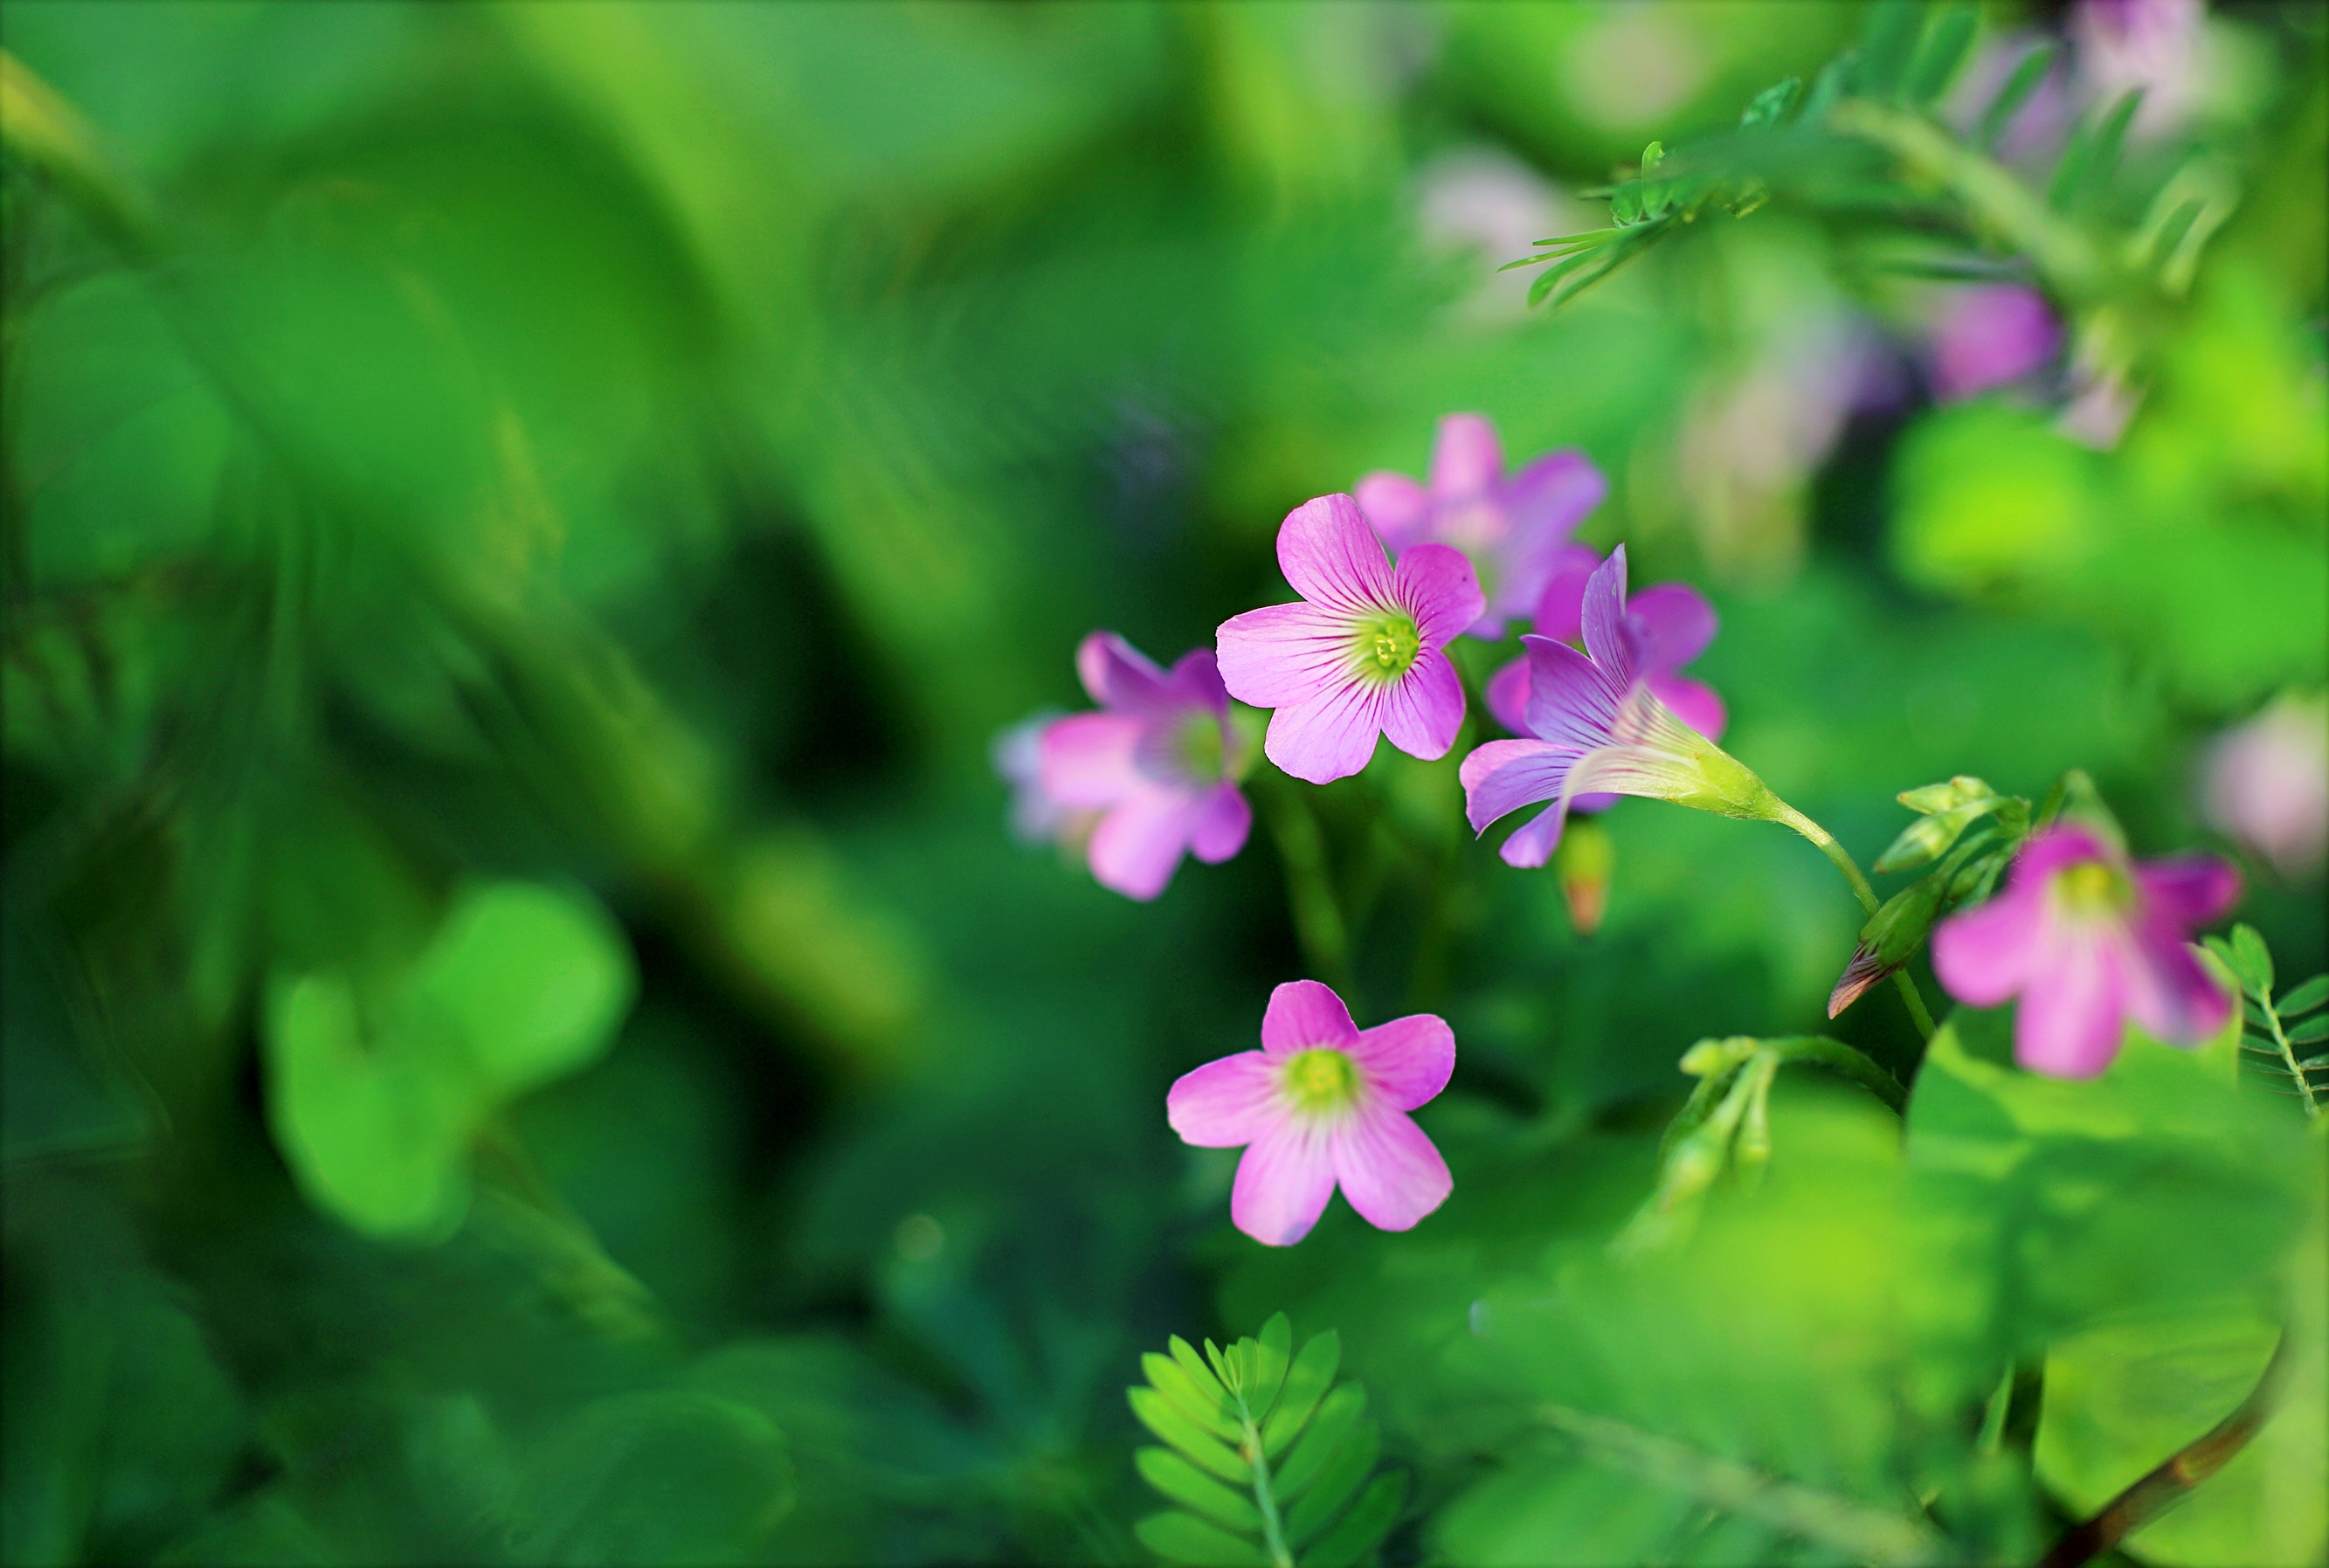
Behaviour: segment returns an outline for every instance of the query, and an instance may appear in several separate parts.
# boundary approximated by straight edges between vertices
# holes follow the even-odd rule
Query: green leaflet
[[[1139,1519],[1133,1532],[1157,1557],[1198,1568],[1259,1563],[1274,1568],[1329,1568],[1367,1561],[1397,1521],[1409,1489],[1403,1473],[1375,1474],[1381,1446],[1380,1428],[1365,1412],[1365,1392],[1355,1384],[1334,1384],[1341,1350],[1339,1335],[1328,1330],[1296,1346],[1291,1322],[1279,1312],[1259,1332],[1223,1348],[1207,1340],[1202,1355],[1178,1336],[1169,1342],[1170,1355],[1144,1354],[1141,1365],[1149,1383],[1127,1390],[1135,1415],[1170,1447],[1141,1449],[1134,1460],[1144,1480],[1178,1507]]]

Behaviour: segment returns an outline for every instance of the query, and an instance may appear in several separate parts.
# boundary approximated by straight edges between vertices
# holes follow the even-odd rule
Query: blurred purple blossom
[[[1167,674],[1112,633],[1094,632],[1078,648],[1077,666],[1086,689],[1104,711],[1054,719],[1040,732],[1036,819],[1047,812],[1095,815],[1086,851],[1091,872],[1101,884],[1136,900],[1150,900],[1163,893],[1185,853],[1212,864],[1229,859],[1242,847],[1250,827],[1251,809],[1235,783],[1237,739],[1229,722],[1227,698],[1211,649],[1192,650]]]
[[[1395,569],[1356,500],[1340,494],[1312,499],[1287,515],[1278,538],[1278,560],[1301,601],[1257,609],[1223,622],[1218,631],[1221,673],[1231,694],[1255,706],[1274,709],[1264,746],[1270,761],[1295,777],[1318,785],[1356,773],[1367,765],[1381,734],[1411,756],[1434,760],[1451,748],[1465,712],[1464,687],[1444,647],[1480,616],[1484,602],[1472,566],[1461,553],[1440,543],[1418,543],[1402,552]]]
[[[2249,721],[2222,733],[2210,746],[2202,770],[2202,807],[2210,825],[2248,846],[2286,877],[2297,880],[2319,871],[2329,850],[2329,698],[2282,698]]]
[[[1494,423],[1479,414],[1459,413],[1444,417],[1435,443],[1428,488],[1407,476],[1380,470],[1363,477],[1356,488],[1357,502],[1385,543],[1400,554],[1424,543],[1453,546],[1470,559],[1487,605],[1468,631],[1489,640],[1502,637],[1506,619],[1532,612],[1561,548],[1580,522],[1607,496],[1607,480],[1588,457],[1574,449],[1546,453],[1508,477]]]
[[[1976,285],[1949,291],[1930,335],[1931,375],[1936,398],[1943,401],[1956,401],[2022,380],[2051,363],[2062,349],[2063,331],[2052,309],[2040,291],[2016,283]]]
[[[2195,855],[2135,864],[2095,829],[2067,822],[2034,833],[2015,856],[2005,889],[1985,904],[1941,921],[1931,940],[1935,971],[1950,994],[1969,1006],[1991,1008],[2018,996],[2015,1058],[2027,1069],[2056,1077],[2080,1079],[2101,1073],[2116,1055],[2127,1017],[2161,1040],[2197,1044],[2223,1026],[2233,1003],[2188,944],[2192,930],[2225,914],[2239,895],[2239,876],[2230,865],[2211,856]]]
[[[1449,1081],[1456,1053],[1452,1032],[1439,1016],[1415,1014],[1361,1031],[1335,991],[1315,980],[1282,983],[1273,992],[1261,1027],[1262,1048],[1216,1060],[1179,1078],[1167,1093],[1167,1121],[1183,1141],[1200,1148],[1245,1148],[1232,1192],[1231,1218],[1240,1230],[1268,1246],[1292,1245],[1311,1231],[1338,1185],[1357,1214],[1381,1230],[1407,1231],[1440,1205],[1452,1190],[1452,1179],[1437,1148],[1407,1114],[1436,1097]]]

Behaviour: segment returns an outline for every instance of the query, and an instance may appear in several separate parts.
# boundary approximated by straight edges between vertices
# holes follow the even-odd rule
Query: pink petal
[[[1351,617],[1305,602],[1265,607],[1233,617],[1218,628],[1219,672],[1230,694],[1258,707],[1278,708],[1295,705],[1347,684],[1353,666],[1355,631]]]
[[[1711,687],[1700,682],[1676,675],[1651,675],[1645,683],[1649,691],[1693,730],[1710,741],[1719,741],[1727,724],[1727,709],[1719,694]]]
[[[1153,711],[1166,699],[1166,678],[1163,671],[1124,639],[1112,632],[1094,631],[1080,646],[1075,657],[1079,675],[1092,700],[1107,709],[1141,713]]]
[[[1522,638],[1530,663],[1529,698],[1523,712],[1527,732],[1583,750],[1607,742],[1619,718],[1623,688],[1615,685],[1607,671],[1566,644],[1533,635]]]
[[[2076,822],[2060,821],[2032,835],[2018,852],[2009,873],[2009,886],[2027,884],[2034,888],[2046,881],[2054,872],[2082,862],[2115,860],[2114,852],[2096,832]]]
[[[1338,494],[1315,498],[1289,513],[1278,536],[1277,550],[1282,571],[1299,596],[1313,604],[1354,615],[1368,614],[1390,601],[1392,569],[1381,543],[1353,496]]]
[[[1174,665],[1164,685],[1167,701],[1174,706],[1202,705],[1218,714],[1227,712],[1228,697],[1213,649],[1200,647],[1187,652]]]
[[[1485,689],[1485,701],[1492,715],[1507,730],[1517,735],[1528,734],[1525,713],[1530,688],[1528,658],[1523,656],[1506,663],[1492,675]]]
[[[2227,862],[2210,855],[2183,855],[2142,863],[2133,867],[2133,874],[2147,907],[2180,928],[2188,929],[2211,923],[2235,905],[2242,891],[2239,873]]]
[[[1461,726],[1466,708],[1462,682],[1446,654],[1429,647],[1382,694],[1380,711],[1383,734],[1400,750],[1422,760],[1436,760],[1448,752]]]
[[[1364,1073],[1371,1092],[1400,1111],[1411,1110],[1435,1098],[1446,1086],[1452,1073],[1456,1047],[1451,1029],[1444,1020],[1433,1015],[1410,1015],[1361,1031],[1347,1053]]]
[[[1586,588],[1603,559],[1590,545],[1573,543],[1562,547],[1551,564],[1549,575],[1535,609],[1534,631],[1539,635],[1566,642],[1576,642],[1582,638],[1582,603]]]
[[[1558,800],[1509,836],[1500,847],[1498,855],[1508,864],[1519,869],[1534,869],[1547,864],[1557,848],[1564,830],[1566,819],[1575,803]],[[1615,797],[1581,797],[1578,799],[1614,802]]]
[[[1631,685],[1638,662],[1636,638],[1626,618],[1627,559],[1622,543],[1589,578],[1581,605],[1581,628],[1588,653],[1613,686],[1621,689]]]
[[[1711,605],[1695,590],[1683,583],[1663,583],[1647,588],[1627,600],[1626,610],[1636,625],[1644,669],[1665,673],[1677,670],[1701,655],[1715,636],[1719,620]]]
[[[2106,930],[2090,930],[2054,947],[2046,964],[2036,967],[2022,996],[2015,1022],[2016,1060],[2026,1069],[2065,1079],[2089,1079],[2105,1071],[2119,1048],[2125,1012],[2125,994],[2117,946]]]
[[[1368,474],[1358,482],[1354,497],[1382,541],[1396,552],[1424,538],[1432,505],[1428,492],[1413,479],[1402,474],[1379,471]]]
[[[1273,989],[1260,1030],[1265,1052],[1278,1059],[1301,1050],[1325,1047],[1346,1050],[1361,1037],[1344,1003],[1333,989],[1321,982],[1306,979],[1282,983]]]
[[[2011,885],[1985,903],[1942,920],[1932,933],[1931,952],[1935,971],[1944,987],[1959,1001],[1976,1007],[1998,1006],[2022,988],[2035,968],[2049,957],[2050,941],[2042,889],[2022,885]]]
[[[1605,498],[1608,488],[1606,477],[1584,453],[1573,449],[1547,453],[1527,465],[1504,484],[1502,501],[1516,529],[1523,537],[1548,534],[1566,536]]]
[[[1395,571],[1391,602],[1401,607],[1415,619],[1425,648],[1445,646],[1479,619],[1486,605],[1471,562],[1459,551],[1447,545],[1429,543],[1412,547],[1400,555]]]
[[[1331,1197],[1335,1184],[1335,1160],[1325,1129],[1309,1119],[1288,1118],[1266,1129],[1247,1149],[1238,1167],[1231,1199],[1231,1219],[1240,1230],[1266,1245],[1283,1246],[1297,1242],[1312,1229]]]
[[[1381,711],[1386,688],[1367,685],[1353,675],[1342,685],[1292,706],[1280,706],[1274,713],[1265,737],[1265,755],[1290,776],[1318,785],[1361,772],[1371,760],[1381,725]]]
[[[1535,802],[1558,798],[1579,751],[1536,739],[1490,741],[1475,749],[1464,759],[1458,776],[1466,792],[1466,817],[1477,833],[1502,817]]]
[[[1431,464],[1430,489],[1435,498],[1460,498],[1476,496],[1495,484],[1502,475],[1504,461],[1493,424],[1482,415],[1465,413],[1447,415],[1440,422]]]
[[[1073,808],[1092,809],[1110,807],[1144,783],[1136,763],[1136,751],[1144,729],[1142,722],[1128,715],[1099,713],[1071,715],[1053,722],[1043,730],[1039,743],[1039,780],[1043,792],[1058,804]]]
[[[1407,1231],[1439,1206],[1452,1192],[1452,1177],[1436,1147],[1407,1114],[1385,1106],[1365,1107],[1335,1124],[1332,1148],[1334,1174],[1353,1208],[1370,1223],[1387,1231]]]
[[[1234,783],[1222,782],[1209,794],[1192,827],[1191,849],[1199,860],[1213,864],[1228,860],[1240,852],[1249,835],[1252,818],[1250,805]]]
[[[1143,902],[1156,898],[1167,885],[1189,844],[1199,809],[1185,790],[1148,785],[1133,791],[1101,820],[1088,846],[1088,861],[1096,880],[1109,889]]]
[[[2175,927],[2155,917],[2127,935],[2122,957],[2129,1012],[2143,1028],[2159,1039],[2186,1044],[2202,1043],[2224,1027],[2232,1000],[2215,980]]]
[[[1287,1115],[1280,1092],[1279,1069],[1262,1051],[1248,1051],[1206,1063],[1178,1078],[1167,1092],[1168,1125],[1185,1143],[1201,1148],[1238,1148],[1256,1141]]]

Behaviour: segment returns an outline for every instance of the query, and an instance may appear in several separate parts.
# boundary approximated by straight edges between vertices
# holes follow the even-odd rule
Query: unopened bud
[[[1994,795],[1994,790],[1985,781],[1974,776],[1956,776],[1947,781],[1909,789],[1898,794],[1899,803],[1922,815],[1947,811]]]
[[[1573,929],[1581,936],[1593,935],[1604,918],[1615,860],[1614,844],[1607,829],[1589,818],[1571,817],[1553,857],[1553,868],[1569,910]]]
[[[1942,811],[1922,816],[1909,824],[1877,860],[1873,868],[1881,874],[1909,869],[1927,863],[1946,853],[1972,823],[2006,804],[2004,798],[1990,796]]]
[[[1827,1015],[1833,1019],[1870,987],[1901,968],[1928,937],[1947,889],[1938,874],[1923,878],[1882,904],[1862,928],[1856,948],[1832,992]]]

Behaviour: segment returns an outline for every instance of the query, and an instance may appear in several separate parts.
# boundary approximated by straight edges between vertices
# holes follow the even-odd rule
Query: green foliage
[[[363,1231],[383,1236],[442,1236],[459,1222],[467,1205],[467,1145],[509,1100],[585,1065],[608,1047],[636,987],[627,946],[602,910],[583,896],[519,883],[472,887],[455,901],[435,939],[409,969],[363,994],[349,978],[329,972],[280,976],[270,987],[266,1030],[270,1119],[279,1145],[311,1198]]]
[[[2235,980],[2242,998],[2240,1045],[2244,1067],[2276,1081],[2276,1087],[2297,1100],[2308,1119],[2317,1119],[2329,1094],[2329,1053],[2306,1051],[2329,1038],[2329,974],[2318,975],[2290,987],[2276,999],[2276,972],[2268,947],[2254,928],[2243,922],[2234,927],[2229,940],[2210,936],[2204,943]]]
[[[1136,1468],[1148,1485],[1182,1508],[1146,1516],[1135,1527],[1139,1540],[1164,1561],[1215,1568],[1256,1564],[1335,1568],[1370,1561],[1400,1514],[1409,1484],[1400,1471],[1376,1473],[1381,1433],[1359,1384],[1336,1384],[1341,1339],[1332,1329],[1310,1338],[1296,1350],[1290,1320],[1281,1312],[1266,1322],[1259,1337],[1244,1337],[1223,1351],[1207,1340],[1202,1356],[1177,1335],[1169,1341],[1170,1355],[1145,1354],[1141,1364],[1148,1383],[1127,1390],[1134,1414],[1170,1448],[1143,1448],[1135,1455]]]

